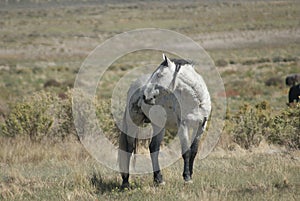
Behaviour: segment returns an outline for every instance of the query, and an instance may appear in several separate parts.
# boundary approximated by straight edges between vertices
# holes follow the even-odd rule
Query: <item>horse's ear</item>
[[[166,55],[163,53],[162,57],[163,55],[163,60],[166,61],[167,59]]]
[[[165,62],[166,62],[168,67],[170,67],[172,65],[172,61],[164,54],[163,53],[163,58]]]

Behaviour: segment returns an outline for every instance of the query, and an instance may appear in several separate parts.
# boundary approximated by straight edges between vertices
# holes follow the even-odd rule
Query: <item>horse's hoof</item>
[[[183,182],[188,185],[193,183],[193,180],[191,179]]]
[[[157,182],[159,181],[154,181],[154,185],[157,186],[163,186],[167,183],[165,181],[161,181]]]
[[[193,179],[191,177],[190,175],[183,175],[183,178],[185,182],[188,182]]]
[[[164,181],[161,182],[157,185],[161,186],[165,186],[166,182]]]
[[[122,183],[121,188],[121,190],[126,190],[127,188],[127,191],[130,187],[129,183]]]

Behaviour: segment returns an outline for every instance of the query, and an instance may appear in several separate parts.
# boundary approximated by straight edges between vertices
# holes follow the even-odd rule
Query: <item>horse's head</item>
[[[146,103],[151,104],[155,104],[155,100],[158,95],[160,94],[160,89],[164,89],[169,91],[172,92],[175,90],[176,86],[176,78],[179,71],[182,65],[190,64],[192,64],[184,60],[176,60],[178,59],[171,60],[166,56],[163,53],[163,61],[152,74],[147,83],[144,90],[144,99]]]

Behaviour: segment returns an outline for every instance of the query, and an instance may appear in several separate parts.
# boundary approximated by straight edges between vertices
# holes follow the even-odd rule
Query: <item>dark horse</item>
[[[291,74],[286,77],[286,85],[289,86],[290,86],[289,94],[288,97],[289,101],[288,105],[290,105],[294,103],[295,102],[299,102],[300,100],[300,83],[299,85],[300,79],[300,74]]]
[[[130,159],[132,154],[136,148],[139,129],[139,125],[146,123],[151,123],[153,130],[153,134],[149,145],[155,184],[164,184],[163,178],[160,169],[158,158],[161,143],[164,137],[165,129],[177,129],[181,147],[181,151],[184,162],[183,178],[185,182],[192,182],[193,166],[194,160],[198,151],[199,140],[201,135],[205,129],[206,121],[210,115],[211,107],[210,96],[205,83],[200,75],[194,70],[194,66],[189,62],[181,59],[170,59],[163,55],[163,61],[152,74],[143,76],[132,84],[127,94],[127,101],[126,110],[123,119],[123,128],[119,140],[119,166],[123,181],[122,188],[129,187],[129,171]],[[165,110],[166,118],[164,120],[158,111],[154,117],[150,115],[151,106],[160,106]],[[193,130],[192,138],[189,138],[189,131]]]
[[[295,85],[290,88],[289,93],[289,104],[291,104],[295,102],[300,102],[300,84],[296,85]]]

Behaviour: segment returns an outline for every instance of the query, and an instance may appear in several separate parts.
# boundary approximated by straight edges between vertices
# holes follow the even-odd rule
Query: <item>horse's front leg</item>
[[[129,173],[130,159],[133,151],[135,147],[135,138],[129,136],[122,132],[119,139],[120,143],[119,152],[119,165],[122,178],[122,184],[121,188],[129,188]]]
[[[149,146],[150,153],[151,157],[153,170],[154,176],[154,183],[157,184],[161,185],[164,184],[163,178],[161,173],[159,164],[158,157],[160,149],[160,145],[164,136],[165,130],[165,128],[161,129],[160,129],[160,131],[156,130],[160,128],[157,127],[153,126],[153,132],[155,136],[152,137],[151,142]]]
[[[182,153],[182,155],[184,162],[183,179],[187,182],[189,182],[191,180],[190,173],[189,163],[190,161],[190,148],[188,131],[188,127],[184,121],[182,122],[181,123],[179,129],[179,137],[181,145]]]

